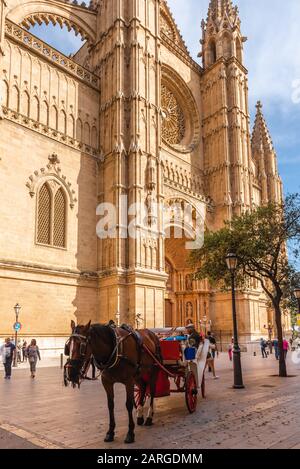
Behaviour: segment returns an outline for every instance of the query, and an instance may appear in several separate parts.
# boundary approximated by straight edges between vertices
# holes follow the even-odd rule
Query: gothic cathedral
[[[11,335],[14,318],[13,305],[19,301],[23,337],[36,337],[46,348],[60,347],[69,330],[70,320],[104,322],[112,319],[145,327],[180,326],[191,320],[199,327],[208,324],[214,330],[230,334],[232,327],[230,295],[212,289],[206,281],[195,281],[188,260],[187,242],[195,235],[194,219],[202,217],[206,229],[218,229],[235,214],[270,201],[281,201],[282,185],[278,172],[276,153],[259,102],[253,131],[250,130],[247,71],[243,59],[244,42],[238,10],[230,0],[210,0],[207,20],[202,21],[201,65],[191,57],[165,0],[93,0],[87,4],[69,0],[0,0],[0,188],[1,198],[0,221],[0,336]],[[238,292],[238,317],[240,333],[246,342],[260,337],[273,314],[257,284],[249,284],[247,291]],[[72,29],[84,39],[84,45],[75,55],[67,57],[30,33],[32,25],[50,22]],[[103,204],[114,206],[115,236],[101,237],[96,232]],[[183,237],[176,236],[176,220],[182,216],[186,205],[191,206],[192,222]],[[154,210],[157,205],[161,207],[176,207],[176,213],[170,217],[169,236],[164,233],[164,210]],[[141,211],[132,212],[128,207],[146,205],[146,224]],[[134,221],[135,236],[125,236],[128,226]]]

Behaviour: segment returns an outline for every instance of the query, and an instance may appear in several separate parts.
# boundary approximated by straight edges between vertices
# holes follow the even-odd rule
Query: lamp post
[[[202,331],[202,325],[204,325],[205,337],[207,333],[207,325],[209,325],[210,330],[212,326],[212,321],[207,319],[207,315],[203,316],[202,321],[201,318],[199,322],[200,326],[200,330]]]
[[[299,321],[300,309],[300,287],[294,290],[294,294],[298,302],[298,312],[297,323],[298,327],[300,325]]]
[[[274,327],[270,321],[268,324],[268,326],[264,325],[264,330],[265,328],[268,332],[269,346],[270,354],[272,354],[273,353],[272,338]]]
[[[18,330],[16,326],[15,328],[15,351],[13,365],[15,367],[17,367],[17,344]],[[18,323],[19,315],[21,307],[18,303],[14,306],[15,315],[16,319],[15,323],[17,324]]]
[[[294,294],[298,302],[298,314],[300,314],[300,288],[296,288],[294,291]]]
[[[144,321],[143,320],[141,313],[136,313],[135,318],[136,324],[136,328],[139,329],[139,326],[140,322]]]
[[[233,387],[236,389],[243,389],[244,387],[242,374],[241,361],[241,352],[238,341],[237,316],[236,310],[235,287],[235,274],[238,262],[237,256],[233,253],[229,253],[226,258],[226,263],[231,275],[232,299],[232,312],[233,320],[234,340],[233,355],[234,377],[234,383]]]
[[[116,321],[117,327],[120,327],[120,313],[121,312],[117,311],[115,317],[116,317]]]

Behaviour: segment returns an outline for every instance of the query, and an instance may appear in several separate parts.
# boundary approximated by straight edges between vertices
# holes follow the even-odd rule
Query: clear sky
[[[260,99],[264,106],[264,113],[268,123],[278,156],[280,173],[283,179],[286,192],[300,191],[300,29],[299,25],[300,11],[300,0],[236,0],[240,13],[243,35],[248,37],[248,41],[245,46],[245,64],[249,71],[249,93],[251,116],[253,122],[256,101]],[[200,25],[202,18],[206,18],[209,0],[167,0],[171,10],[188,47],[195,61],[200,48],[201,29]],[[32,28],[31,31],[67,54],[74,52],[81,46],[80,38],[75,36],[65,28],[62,30],[58,27],[44,26]]]

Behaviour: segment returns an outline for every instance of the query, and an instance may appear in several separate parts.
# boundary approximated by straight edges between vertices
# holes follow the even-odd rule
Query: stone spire
[[[257,109],[255,121],[252,136],[252,150],[260,151],[261,150],[274,151],[274,147],[268,127],[266,121],[262,112],[262,104],[259,100],[256,105],[256,109]]]
[[[233,6],[232,1],[233,0],[211,0],[210,3],[208,11],[208,19],[211,19],[217,23],[217,22],[221,22],[225,16],[230,20],[231,20],[233,25],[238,18],[239,21],[238,16],[238,8]]]
[[[282,198],[282,183],[278,171],[277,157],[269,130],[262,111],[262,104],[259,100],[256,106],[257,110],[252,136],[252,156],[258,167],[258,176],[261,184],[262,198],[261,202],[265,204],[271,201],[276,202],[281,202]]]
[[[239,15],[238,8],[232,4],[232,0],[211,0],[209,6],[208,13],[206,21],[203,20],[201,24],[202,28],[202,40],[200,41],[202,45],[202,52],[198,55],[203,57],[203,64],[204,68],[208,68],[222,57],[227,60],[234,56],[239,62],[243,63],[243,43],[248,39],[242,36],[240,29],[241,22]]]

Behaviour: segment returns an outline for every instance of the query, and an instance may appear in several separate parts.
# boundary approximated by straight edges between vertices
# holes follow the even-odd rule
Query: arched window
[[[76,140],[80,141],[81,143],[82,141],[82,137],[83,129],[82,122],[80,118],[77,119],[76,128]]]
[[[242,63],[243,61],[243,59],[242,46],[240,41],[237,37],[236,42],[236,56],[238,61]]]
[[[232,54],[231,39],[229,35],[228,34],[224,34],[223,39],[223,55],[225,59],[227,59],[231,58]]]
[[[98,148],[97,137],[97,130],[96,126],[93,126],[92,129],[92,139],[91,137],[92,143],[92,147],[94,148]]]
[[[45,101],[43,101],[41,106],[40,119],[42,124],[48,127],[49,123],[49,107],[47,102]]]
[[[58,111],[56,107],[56,106],[53,105],[51,108],[50,119],[50,127],[53,129],[57,130],[58,128]]]
[[[39,120],[40,109],[39,108],[39,100],[37,96],[34,96],[32,100],[31,111],[31,118],[36,121],[38,122]]]
[[[64,192],[61,187],[56,193],[54,199],[54,207],[53,230],[53,245],[60,247],[65,247],[65,242],[66,220],[66,202]]]
[[[30,99],[29,95],[27,91],[25,91],[22,93],[21,106],[21,114],[24,116],[29,117],[30,109]]]
[[[214,40],[211,40],[209,44],[209,64],[207,65],[211,65],[216,62],[217,58],[216,44]]]
[[[68,120],[68,134],[71,138],[75,138],[75,120],[72,114],[70,114]]]
[[[14,85],[12,88],[11,92],[10,101],[10,108],[14,111],[19,112],[20,100],[19,94],[20,95],[18,88]]]
[[[59,128],[58,130],[62,133],[66,135],[67,131],[67,119],[66,114],[64,110],[61,110],[59,116]]]
[[[90,145],[90,125],[86,122],[85,121],[84,128],[84,142],[86,145]]]
[[[1,80],[0,100],[0,105],[2,105],[6,107],[8,107],[9,88],[8,84],[5,80]]]
[[[67,204],[64,189],[55,181],[51,181],[49,182],[45,182],[41,187],[38,193],[37,212],[37,235],[36,237],[37,243],[50,246],[64,248],[66,247],[66,230]]]

